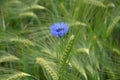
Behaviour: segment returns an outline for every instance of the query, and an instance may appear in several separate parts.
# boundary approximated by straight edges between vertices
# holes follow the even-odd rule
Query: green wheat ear
[[[68,62],[69,64],[70,54],[73,44],[75,37],[74,39],[74,35],[73,34],[70,38],[70,39],[65,49],[61,62],[61,66],[59,70],[59,80],[60,80],[63,74],[65,68],[67,64]]]
[[[17,73],[8,78],[7,80],[18,80],[16,79],[20,78],[28,76],[32,76],[26,73],[20,72]]]
[[[31,41],[29,39],[17,38],[11,38],[10,40],[11,42],[20,43],[30,46],[35,46],[35,44]]]
[[[106,33],[106,37],[107,37],[111,34],[114,29],[116,24],[117,24],[120,19],[120,16],[118,16],[114,18],[113,21],[109,26]]]
[[[93,5],[100,7],[106,8],[105,7],[105,6],[101,1],[93,0],[84,0],[85,3]]]
[[[53,79],[54,80],[58,80],[58,78],[57,74],[49,65],[45,59],[41,58],[36,58],[36,63],[42,65],[51,76]]]
[[[1,56],[0,59],[0,63],[4,62],[8,62],[17,61],[20,59],[12,55],[8,54],[8,55]]]

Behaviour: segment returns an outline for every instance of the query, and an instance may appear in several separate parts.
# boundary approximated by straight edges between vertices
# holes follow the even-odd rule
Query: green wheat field
[[[120,0],[0,0],[0,80],[120,80]]]

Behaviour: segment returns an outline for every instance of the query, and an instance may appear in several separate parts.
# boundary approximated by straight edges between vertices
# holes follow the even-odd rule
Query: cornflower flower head
[[[54,36],[58,37],[62,37],[66,35],[68,33],[69,27],[66,23],[62,22],[60,23],[54,23],[50,28],[51,34]]]

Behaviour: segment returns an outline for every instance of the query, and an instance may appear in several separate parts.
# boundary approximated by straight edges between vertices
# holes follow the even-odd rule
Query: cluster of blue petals
[[[63,22],[59,23],[54,23],[50,28],[51,33],[53,36],[60,37],[65,36],[68,32],[69,28],[67,24]]]

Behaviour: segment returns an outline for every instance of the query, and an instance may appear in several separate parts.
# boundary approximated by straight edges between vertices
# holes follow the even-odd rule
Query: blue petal
[[[69,28],[68,25],[63,22],[62,21],[61,26],[65,27],[64,28],[64,33],[66,34],[67,33]]]

